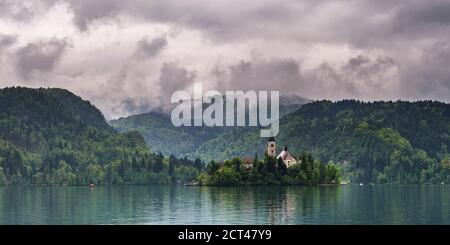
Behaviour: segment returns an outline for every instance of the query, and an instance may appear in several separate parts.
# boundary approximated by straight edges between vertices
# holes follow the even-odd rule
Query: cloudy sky
[[[150,0],[40,0],[31,1],[0,0],[0,86],[57,87],[65,88],[93,102],[109,119],[158,108],[169,100],[174,90],[191,88],[193,82],[203,82],[205,89],[230,90],[278,90],[283,94],[295,94],[314,99],[333,99],[353,98],[367,100],[407,100],[430,99],[450,102],[450,0],[407,0],[403,1],[379,0],[304,1],[276,0],[245,1],[241,0]]]

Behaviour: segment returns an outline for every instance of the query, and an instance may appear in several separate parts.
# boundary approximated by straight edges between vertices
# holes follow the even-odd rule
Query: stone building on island
[[[277,160],[281,158],[286,166],[288,168],[298,163],[296,159],[288,152],[288,149],[286,145],[283,150],[277,156],[276,151],[276,146],[275,139],[274,137],[270,137],[267,144],[267,154],[268,156],[276,158]],[[254,158],[246,157],[242,159],[242,163],[245,168],[248,169],[254,167],[253,164]]]

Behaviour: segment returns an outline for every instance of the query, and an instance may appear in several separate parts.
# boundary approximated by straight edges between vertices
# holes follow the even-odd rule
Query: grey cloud
[[[450,1],[427,1],[426,3],[418,1],[414,1],[411,5],[406,6],[405,8],[400,10],[397,17],[401,19],[409,21],[412,23],[421,23],[444,24],[450,24]]]
[[[225,66],[224,68],[222,64],[216,63],[209,72],[212,79],[212,82],[214,82],[213,86],[217,89],[215,90],[224,91],[227,89],[228,83],[228,76],[227,69]]]
[[[172,23],[185,28],[194,29],[199,30],[207,35],[216,41],[226,41],[240,39],[248,39],[259,33],[266,31],[274,24],[281,28],[280,24],[289,24],[289,20],[293,20],[297,13],[291,10],[296,8],[292,5],[298,5],[294,2],[280,1],[267,1],[263,4],[257,4],[250,2],[244,4],[240,1],[233,0],[212,2],[201,0],[195,0],[187,2],[182,2],[174,0],[169,0],[165,1],[151,1],[141,5],[135,4],[130,10],[151,21],[166,23]]]
[[[128,1],[114,0],[94,0],[96,1],[88,0],[61,0],[62,2],[66,1],[74,13],[74,24],[82,31],[87,31],[91,23],[96,21],[108,19],[115,19],[121,12],[129,3]]]
[[[27,80],[33,71],[47,72],[51,71],[61,58],[64,52],[68,46],[68,42],[65,40],[54,39],[49,41],[41,41],[27,44],[27,45],[18,49],[15,54],[16,62],[15,66],[17,72],[20,77]]]
[[[148,40],[148,38],[144,38],[139,41],[138,44],[138,48],[136,52],[136,56],[139,57],[144,58],[153,57],[160,53],[168,44],[167,39],[164,37],[158,37],[151,40]]]
[[[5,35],[0,33],[0,50],[5,47],[7,47],[13,44],[17,41],[17,37],[12,35]]]
[[[358,77],[358,80],[365,80],[374,74],[381,73],[390,68],[396,65],[396,62],[392,58],[384,56],[385,57],[376,57],[375,59],[371,59],[370,57],[362,55],[358,55],[358,56],[350,58],[348,62],[343,66],[344,73],[348,76],[354,76]]]
[[[144,1],[136,0],[127,1],[115,0],[44,0],[35,2],[40,2],[45,6],[57,3],[66,3],[73,12],[75,25],[82,31],[86,31],[92,23],[108,19],[117,19],[121,14],[143,21],[174,24],[178,27],[199,30],[212,40],[219,41],[233,41],[245,39],[250,40],[259,38],[282,41],[288,39],[304,43],[324,42],[333,43],[344,43],[358,47],[376,48],[381,46],[387,47],[395,42],[408,42],[423,38],[425,33],[433,33],[435,37],[448,37],[448,30],[450,3],[446,0],[425,1],[421,0],[399,1],[382,0],[378,1],[369,0],[351,1],[301,1],[279,0],[266,1],[262,4],[258,2],[247,2],[243,4],[241,0],[229,0],[217,1],[195,0],[189,1],[165,0]],[[6,14],[18,16],[30,16],[36,7],[31,6],[15,1],[1,0],[0,5]]]
[[[8,18],[17,19],[22,19],[32,14],[32,11],[29,6],[28,6],[21,1],[7,0],[0,0],[0,13],[3,18],[8,17]]]
[[[232,0],[211,2],[202,0],[193,0],[188,2],[172,0],[138,1],[140,0],[123,1],[117,0],[60,0],[57,2],[67,3],[74,14],[74,24],[82,31],[87,31],[91,24],[101,20],[110,19],[115,19],[122,14],[141,20],[153,22],[177,24],[177,26],[196,29],[206,33],[216,40],[226,39],[247,38],[256,33],[261,33],[265,31],[267,27],[277,22],[280,24],[289,24],[289,21],[294,19],[299,13],[292,10],[292,5],[298,5],[294,2],[284,0],[268,2],[264,4],[255,4],[257,3],[244,4],[239,0]],[[240,5],[240,8],[233,7],[233,5]],[[254,25],[259,22],[258,26]]]
[[[300,66],[298,62],[290,57],[286,59],[276,59],[260,61],[242,61],[238,64],[229,67],[230,73],[230,80],[228,84],[230,89],[234,90],[238,89],[247,90],[266,90],[268,91],[277,90],[283,93],[292,93],[298,91],[300,78]]]
[[[118,106],[114,107],[113,113],[122,114],[122,116],[125,112],[126,114],[131,115],[150,112],[151,111],[160,111],[160,106],[149,101],[144,99],[129,98],[125,98],[120,102]]]
[[[170,99],[172,95],[175,91],[185,89],[194,82],[195,76],[196,78],[196,73],[179,66],[175,63],[164,63],[160,71],[159,83],[160,87],[160,93],[162,104],[170,104]]]
[[[450,101],[449,94],[450,96],[450,71],[449,67],[450,63],[450,42],[444,42],[438,42],[426,50],[423,55],[418,61],[409,63],[403,70],[401,74],[401,79],[405,85],[404,88],[400,94],[401,97],[425,99],[435,99],[445,101]]]
[[[386,92],[390,93],[393,91],[385,91],[385,85],[397,76],[398,63],[390,57],[383,56],[373,57],[362,55],[349,58],[345,63],[333,65],[326,62],[312,69],[306,70],[302,68],[301,63],[291,58],[279,59],[281,58],[275,58],[267,60],[258,60],[242,61],[227,68],[215,66],[211,73],[222,85],[228,89],[235,90],[266,90],[270,91],[275,90],[285,95],[296,94],[308,97],[337,99],[338,98],[365,98],[372,99],[372,97],[381,96]],[[394,77],[390,77],[392,72]]]
[[[6,18],[17,21],[22,22],[31,20],[36,16],[48,10],[51,6],[55,4],[59,0],[45,0],[27,1],[5,0],[0,0],[0,18]]]
[[[160,69],[160,74],[156,84],[145,84],[142,82],[135,81],[127,84],[127,88],[124,88],[127,75],[125,73],[132,73],[133,70],[129,71],[130,67],[124,68],[114,79],[110,80],[103,91],[102,97],[103,96],[108,98],[96,98],[101,100],[105,100],[113,98],[111,104],[115,105],[107,109],[114,115],[128,115],[148,112],[150,111],[169,112],[173,107],[170,101],[173,92],[178,90],[187,89],[193,83],[196,76],[195,72],[186,69],[173,62],[167,62],[162,65]],[[142,96],[137,95],[136,91],[142,92],[144,90],[154,90],[159,88],[159,93],[154,97],[150,94]],[[119,96],[123,90],[134,91],[135,93],[130,93]]]
[[[399,91],[386,91],[386,84],[392,83],[397,75],[398,65],[395,60],[390,57],[383,56],[375,57],[371,57],[363,55],[352,57],[342,65],[332,65],[325,63],[312,70],[307,72],[302,80],[302,90],[310,94],[314,94],[325,97],[336,99],[348,98],[369,99],[385,99],[394,92],[394,93]]]
[[[267,1],[262,4],[251,2],[244,4],[240,0],[214,1],[194,0],[187,2],[172,0],[138,1],[100,0],[95,1],[85,0],[65,0],[74,12],[74,23],[82,30],[87,30],[90,24],[96,21],[106,19],[113,19],[122,14],[146,21],[175,24],[176,26],[200,30],[215,41],[227,41],[245,39],[261,38],[279,40],[293,38],[300,42],[314,42],[318,41],[337,42],[342,42],[357,46],[376,45],[387,45],[393,38],[420,37],[421,33],[415,34],[407,30],[418,28],[425,23],[448,23],[448,16],[449,5],[448,1],[442,0],[424,3],[424,1],[412,0],[407,2],[399,1],[372,1],[368,0],[354,1],[291,1],[287,0]],[[353,9],[358,11],[350,11],[345,15],[341,14],[341,9]],[[319,24],[310,21],[315,18],[321,18]],[[321,15],[326,14],[326,19]],[[422,28],[421,31],[428,31]],[[234,7],[239,4],[239,8]],[[383,14],[387,15],[380,18]]]
[[[11,37],[0,39],[0,46],[8,46],[7,58],[13,61],[19,76],[26,79],[32,77],[33,72],[45,72],[50,79],[60,76],[67,81],[92,80],[95,88],[106,91],[91,91],[91,97],[104,93],[97,101],[108,101],[110,97],[117,96],[117,114],[127,110],[132,112],[143,111],[168,101],[173,91],[188,87],[196,77],[215,79],[217,89],[238,89],[279,90],[283,93],[294,93],[313,98],[339,98],[382,99],[387,97],[403,99],[434,98],[450,102],[450,73],[450,49],[448,43],[450,39],[450,2],[446,0],[427,1],[423,0],[393,1],[389,0],[311,1],[270,0],[264,1],[220,0],[215,1],[199,0],[184,1],[166,0],[143,1],[139,0],[54,0],[28,1],[0,0],[0,21],[23,21],[42,16],[45,22],[54,25],[51,21],[55,16],[48,16],[48,10],[63,12],[64,8],[49,8],[54,3],[66,5],[71,13],[59,12],[55,14],[73,14],[73,24],[84,33],[73,33],[74,39],[81,42],[79,53],[96,56],[95,62],[101,62],[101,54],[112,64],[93,68],[91,63],[80,62],[78,57],[67,57],[68,62],[63,64],[75,65],[82,78],[50,73],[67,49],[67,43],[61,40],[37,42],[42,34],[24,35],[17,33],[17,39],[32,42],[13,53],[19,42],[13,43]],[[87,48],[88,41],[93,41],[106,47],[129,48],[122,40],[137,44],[136,50],[118,50],[112,54]],[[119,20],[124,21],[112,29],[110,41],[90,31],[97,25],[106,25],[111,20]],[[165,31],[176,29],[181,35],[143,38],[147,31],[161,22]],[[190,48],[205,42],[205,50],[183,50],[179,55],[173,52],[162,53],[169,45],[166,37],[170,37],[170,46],[174,51],[185,47]],[[159,90],[160,99],[143,99],[145,93]],[[127,35],[130,27],[133,36],[137,28],[142,28],[142,34],[121,39],[118,35]],[[8,79],[15,79],[13,73],[5,68],[2,75]],[[258,58],[247,58],[251,49],[261,54]],[[321,53],[316,57],[311,51],[317,49]],[[240,52],[226,52],[236,47]],[[213,65],[216,60],[224,64]]]

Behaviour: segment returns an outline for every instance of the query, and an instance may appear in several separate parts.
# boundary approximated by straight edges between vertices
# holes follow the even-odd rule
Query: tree
[[[228,167],[224,167],[216,171],[212,177],[212,181],[211,182],[215,185],[227,186],[234,185],[238,185],[240,184],[239,177],[238,173],[232,168]]]
[[[177,161],[175,157],[172,154],[169,158],[169,168],[168,173],[169,175],[173,175],[174,172],[177,165]]]
[[[277,171],[276,162],[275,158],[270,156],[268,156],[264,158],[265,172],[268,173],[275,173]]]
[[[156,157],[156,159],[153,166],[153,172],[158,173],[162,171],[164,167],[163,161],[163,157],[161,153]]]
[[[204,167],[203,166],[202,162],[200,158],[196,158],[194,161],[194,167],[199,170],[200,170]]]
[[[282,157],[278,158],[277,164],[278,172],[282,175],[286,175],[287,173],[287,167],[282,158],[280,158]]]
[[[3,185],[7,185],[8,183],[7,179],[2,168],[0,166],[0,186]]]
[[[211,176],[218,170],[219,170],[219,164],[213,161],[211,161],[207,166],[207,171],[208,175],[212,175]]]

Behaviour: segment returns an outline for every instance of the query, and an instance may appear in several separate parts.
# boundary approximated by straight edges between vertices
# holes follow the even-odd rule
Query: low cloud
[[[402,70],[401,79],[405,85],[401,93],[399,93],[401,97],[405,97],[409,99],[428,99],[435,100],[450,101],[449,94],[450,96],[450,71],[449,67],[450,61],[450,42],[446,41],[447,42],[439,42],[427,49],[426,49],[421,58],[414,62],[412,62],[408,65],[408,69]]]
[[[172,95],[175,91],[180,90],[186,89],[195,82],[196,74],[195,72],[187,70],[186,68],[181,67],[177,64],[172,62],[167,62],[169,63],[164,63],[162,67],[161,67],[159,80],[161,104],[166,105],[170,104],[170,100]]]
[[[53,39],[49,41],[41,41],[27,44],[26,46],[20,48],[15,52],[16,64],[16,71],[20,77],[26,80],[30,78],[30,75],[34,72],[48,72],[52,71],[54,67],[60,60],[64,52],[68,46],[68,42],[64,40]]]
[[[136,52],[136,56],[140,58],[149,58],[153,57],[157,55],[168,45],[168,40],[164,37],[158,37],[150,40],[146,38],[141,39],[138,43],[138,47]]]
[[[96,22],[103,21],[101,20],[116,19],[125,6],[130,3],[119,0],[94,0],[96,1],[88,0],[67,0],[66,2],[68,3],[70,8],[74,14],[74,24],[82,31],[88,31],[90,26],[91,25]]]
[[[382,98],[386,99],[394,94],[399,92],[396,87],[398,85],[399,69],[398,64],[392,58],[384,56],[372,57],[361,55],[357,55],[341,63],[323,63],[311,69],[302,68],[301,63],[291,58],[281,59],[277,58],[266,60],[259,60],[241,61],[237,64],[224,68],[215,67],[212,73],[220,83],[225,84],[227,89],[234,90],[276,90],[285,95],[296,94],[318,99],[325,98],[335,99],[348,98],[362,98],[371,99]]]
[[[190,88],[193,82],[204,82],[204,89],[231,90],[278,90],[283,94],[296,94],[315,99],[335,99],[354,98],[366,100],[395,99],[434,99],[450,102],[450,41],[450,2],[446,0],[375,1],[371,0],[347,1],[324,1],[267,0],[263,1],[222,0],[212,1],[203,0],[181,1],[175,0],[131,1],[111,0],[46,0],[26,1],[0,0],[0,34],[0,76],[1,86],[21,85],[48,86],[67,88],[92,101],[110,118],[164,107],[175,90]]]
[[[0,32],[0,51],[3,48],[10,46],[16,42],[17,41],[17,37],[12,35],[8,35],[2,34]]]
[[[298,62],[290,57],[286,59],[275,59],[259,61],[241,61],[237,64],[233,65],[229,67],[230,75],[230,79],[228,83],[230,89],[235,90],[239,89],[244,90],[265,90],[269,91],[274,90],[278,90],[283,93],[291,93],[298,92],[301,78],[300,73],[300,66]]]
[[[326,62],[313,69],[305,70],[300,86],[305,94],[314,94],[316,99],[326,98],[333,99],[337,99],[354,98],[366,100],[381,99],[391,99],[394,94],[398,93],[398,85],[399,68],[397,63],[392,58],[384,56],[371,57],[363,55],[357,55],[341,63],[334,64]]]
[[[150,112],[151,111],[160,111],[162,110],[160,105],[153,103],[147,98],[138,98],[140,99],[134,98],[126,98],[121,101],[120,102],[118,107],[117,105],[116,110],[120,108],[120,111],[114,111],[119,114],[132,115]]]

